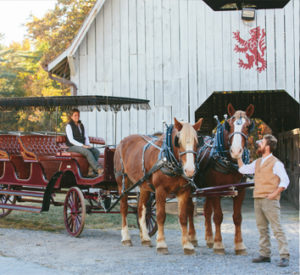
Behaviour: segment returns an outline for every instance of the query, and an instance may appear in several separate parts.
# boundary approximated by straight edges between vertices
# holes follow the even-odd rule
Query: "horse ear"
[[[193,126],[193,128],[197,131],[199,131],[203,121],[203,118],[200,118]]]
[[[179,147],[178,148],[180,147],[179,143],[179,139],[178,135],[175,135],[174,142],[175,147]]]
[[[247,108],[245,112],[246,112],[247,117],[249,117],[249,118],[253,115],[254,111],[254,107],[251,103]]]
[[[255,124],[253,120],[252,119],[250,126],[249,124],[248,129],[249,133],[250,133],[254,130],[255,126]]]
[[[236,111],[235,110],[235,109],[231,103],[229,103],[227,107],[228,113],[230,116],[230,117],[233,116]]]
[[[227,120],[226,120],[224,124],[225,126],[225,130],[229,132],[230,130],[230,126]]]
[[[182,123],[180,123],[174,116],[174,124],[175,128],[179,131],[181,131],[182,127],[183,127]]]

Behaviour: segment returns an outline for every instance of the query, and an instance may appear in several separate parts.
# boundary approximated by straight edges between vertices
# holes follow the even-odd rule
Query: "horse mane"
[[[188,123],[183,123],[182,129],[181,129],[179,137],[179,143],[185,148],[188,143],[189,145],[192,141],[193,139],[197,144],[198,140],[197,133],[193,127]]]

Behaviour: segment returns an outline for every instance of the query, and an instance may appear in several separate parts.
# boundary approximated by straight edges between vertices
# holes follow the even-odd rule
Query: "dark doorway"
[[[300,118],[299,103],[284,90],[277,90],[275,91],[249,91],[227,92],[214,92],[195,112],[195,116],[196,122],[200,117],[204,118],[201,128],[201,134],[211,134],[211,131],[215,128],[216,123],[213,117],[216,114],[222,121],[223,115],[227,113],[227,107],[228,103],[232,103],[232,104],[236,110],[245,110],[249,104],[253,104],[255,108],[255,111],[252,117],[261,119],[270,126],[274,134],[291,130],[300,127]]]

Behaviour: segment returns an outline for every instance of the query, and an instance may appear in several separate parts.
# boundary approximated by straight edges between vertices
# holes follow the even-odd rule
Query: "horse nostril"
[[[239,151],[240,155],[242,153],[242,149],[240,149]]]

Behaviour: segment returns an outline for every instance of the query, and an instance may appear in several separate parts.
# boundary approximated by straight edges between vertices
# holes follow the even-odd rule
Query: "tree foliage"
[[[47,12],[43,18],[38,18],[32,15],[28,20],[28,22],[24,22],[27,27],[27,38],[21,43],[12,42],[8,47],[1,44],[4,35],[0,33],[0,97],[47,96],[69,95],[69,88],[64,86],[50,79],[47,73],[42,69],[42,64],[47,64],[67,48],[77,33],[85,18],[97,0],[58,0],[54,9]],[[5,112],[0,113],[0,131],[38,131],[42,130],[55,131],[53,130],[62,131],[62,126],[65,120],[66,114],[59,112],[56,114],[42,113],[36,110],[31,111]]]
[[[43,62],[46,64],[57,56],[67,48],[76,35],[86,16],[97,0],[58,0],[53,11],[49,11],[43,18],[39,18],[32,16],[26,25],[28,29],[28,36],[36,43],[47,43],[48,48],[43,57]]]

